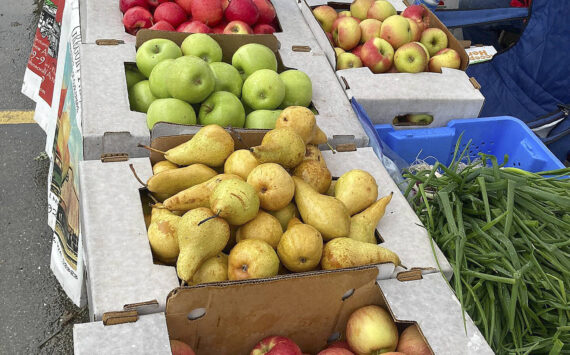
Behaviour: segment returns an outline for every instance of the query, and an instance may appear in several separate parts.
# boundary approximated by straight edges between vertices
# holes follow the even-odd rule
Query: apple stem
[[[152,201],[153,201],[155,205],[160,203],[152,193],[148,192],[148,194],[147,194]],[[159,208],[165,208],[163,207],[156,207]]]
[[[154,152],[164,155],[166,153],[164,152],[159,150],[142,144],[138,144],[137,146],[148,150]]]
[[[147,183],[146,185],[138,176],[134,168],[133,164],[129,164],[129,166],[134,176],[137,180],[142,186],[147,187]]]
[[[198,227],[199,226],[204,223],[212,219],[217,218],[218,218],[221,212],[221,210],[218,210],[218,212],[212,216],[206,218],[198,223]]]

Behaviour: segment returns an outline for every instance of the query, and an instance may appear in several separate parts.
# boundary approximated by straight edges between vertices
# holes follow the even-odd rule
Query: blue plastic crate
[[[563,164],[555,157],[534,133],[521,121],[513,117],[503,116],[499,117],[453,120],[445,127],[402,130],[396,130],[390,125],[383,124],[374,126],[380,140],[407,162],[411,163],[418,159],[424,160],[427,164],[433,164],[436,160],[446,165],[451,162],[458,138],[463,133],[460,146],[460,152],[471,139],[468,155],[471,160],[477,159],[480,152],[496,156],[500,165],[504,162],[504,156],[508,155],[507,166],[515,167],[534,172],[552,170],[564,168]]]

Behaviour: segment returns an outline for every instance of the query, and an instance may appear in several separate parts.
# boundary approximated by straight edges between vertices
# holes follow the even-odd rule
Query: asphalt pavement
[[[73,354],[72,325],[88,321],[86,309],[79,309],[72,304],[62,290],[50,269],[50,255],[53,236],[47,224],[47,178],[49,162],[43,154],[45,143],[45,134],[37,124],[0,124],[0,226],[0,303],[0,354]],[[12,1],[0,0],[0,72],[2,76],[0,83],[0,116],[5,111],[33,110],[35,104],[20,93],[23,77],[43,1],[25,0]]]

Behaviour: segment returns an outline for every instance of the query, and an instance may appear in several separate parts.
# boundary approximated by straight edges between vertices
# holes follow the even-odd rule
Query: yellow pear
[[[258,239],[247,239],[238,243],[231,251],[228,258],[228,276],[229,280],[237,280],[272,277],[278,274],[280,262],[275,250],[267,243]]]
[[[349,237],[350,238],[364,242],[376,244],[375,232],[377,224],[384,215],[386,207],[391,200],[393,193],[391,193],[375,202],[369,207],[363,211],[351,217],[351,221]]]
[[[316,228],[321,234],[324,240],[329,240],[335,238],[348,236],[350,227],[350,216],[344,204],[340,201],[333,197],[320,194],[300,178],[293,177],[295,184],[295,200],[297,207],[304,222]]]
[[[239,176],[246,180],[249,174],[254,168],[260,164],[258,161],[249,150],[242,149],[233,152],[227,159],[224,164],[224,173],[229,174],[234,174]]]
[[[315,134],[316,121],[315,116],[311,110],[306,107],[300,106],[289,106],[283,110],[277,119],[275,126],[275,128],[291,128],[302,138],[305,144],[306,144],[312,139]]]
[[[238,243],[243,240],[248,239],[259,239],[264,241],[271,245],[274,248],[276,248],[283,233],[280,223],[275,217],[266,212],[260,210],[255,218],[243,225],[237,230],[236,239]]]
[[[294,203],[290,202],[287,206],[279,210],[273,211],[268,211],[270,214],[277,218],[284,232],[287,228],[287,225],[290,220],[296,216],[299,216],[298,211]]]
[[[241,180],[240,176],[232,174],[219,174],[204,182],[186,189],[168,198],[164,202],[164,206],[171,211],[186,211],[200,207],[210,207],[210,199],[212,192],[216,186],[224,180],[233,179],[237,179]]]
[[[199,284],[213,282],[218,282],[228,280],[227,272],[228,268],[228,257],[225,253],[220,253],[215,256],[208,259],[202,263],[202,264],[195,273],[192,279],[192,284]]]
[[[309,143],[314,145],[323,144],[327,143],[328,139],[325,133],[317,126],[316,127],[316,131],[314,136]]]
[[[180,251],[176,267],[179,278],[190,283],[195,273],[203,262],[221,252],[227,243],[230,235],[230,231],[228,223],[223,219],[216,216],[210,209],[201,207],[192,210],[183,215],[178,224],[177,234]],[[199,223],[209,218],[211,219],[204,223]]]
[[[328,191],[331,183],[332,177],[330,172],[326,166],[319,162],[315,160],[305,160],[294,169],[293,175],[301,178],[310,185],[318,192],[322,194]]]
[[[278,255],[283,265],[289,270],[296,272],[301,272],[313,270],[319,263],[322,255],[323,245],[323,240],[321,234],[313,227],[309,225],[301,223],[295,223],[290,226],[283,234],[277,248]],[[289,222],[294,221],[294,219]]]
[[[201,163],[213,167],[219,167],[223,165],[226,159],[234,150],[234,141],[231,135],[223,128],[217,125],[208,125],[201,128],[190,140],[171,149],[165,152],[165,158],[172,163],[179,165],[187,165]]]
[[[275,163],[265,163],[257,166],[251,171],[247,178],[247,183],[251,185],[256,191],[260,200],[260,204],[263,209],[270,211],[280,210],[289,204],[293,198],[295,189],[294,183],[288,172],[281,166]]]
[[[234,179],[221,181],[214,189],[210,198],[210,205],[212,210],[221,217],[227,220],[230,224],[238,226],[242,225],[255,218],[259,210],[260,202],[257,193],[253,187],[242,180]]]
[[[335,196],[334,192],[336,183],[339,180],[332,180],[330,185],[329,188],[325,194],[329,196]]]
[[[150,245],[154,255],[158,260],[166,264],[173,265],[175,263],[179,253],[179,249],[177,235],[178,224],[181,218],[162,207],[161,203],[152,208],[151,219],[147,232]]]
[[[179,168],[178,167],[177,165],[172,163],[167,160],[162,160],[153,165],[152,170],[153,170],[153,174],[157,174],[163,171]]]
[[[325,167],[326,167],[326,163],[323,157],[321,152],[317,146],[310,144],[309,143],[306,147],[305,158],[304,156],[304,161],[314,160],[320,163]]]
[[[335,197],[345,204],[351,216],[363,210],[372,204],[378,198],[378,187],[374,177],[367,172],[359,169],[355,169],[347,172],[339,178],[335,185]]]
[[[154,193],[172,195],[190,187],[204,182],[217,175],[217,172],[203,164],[194,164],[189,166],[181,168],[162,171],[150,177],[147,183],[148,190]]]
[[[272,130],[266,133],[260,145],[249,149],[256,159],[262,163],[276,163],[281,165],[285,168],[290,169],[296,166],[303,160],[305,153],[305,145],[303,139],[292,129],[281,128]]]
[[[322,257],[321,263],[323,270],[328,270],[351,267],[390,262],[397,266],[401,266],[399,258],[395,253],[378,245],[359,241],[349,238],[336,238],[325,244]]]
[[[292,217],[287,224],[287,230],[291,228],[293,226],[298,224],[302,224],[301,220],[299,218],[295,217]]]

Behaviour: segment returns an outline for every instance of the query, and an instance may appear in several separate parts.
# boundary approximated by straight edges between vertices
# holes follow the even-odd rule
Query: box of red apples
[[[98,40],[105,39],[119,40],[128,43],[134,43],[136,34],[140,29],[151,28],[156,30],[198,33],[255,34],[274,34],[283,45],[310,45],[315,42],[311,31],[305,22],[295,1],[245,0],[210,0],[206,1],[178,0],[100,0],[96,1],[80,0],[82,37],[84,43],[94,43]]]
[[[85,159],[99,159],[102,154],[126,153],[130,157],[148,157],[148,151],[136,147],[138,143],[150,145],[151,135],[147,122],[147,115],[143,112],[137,112],[130,104],[129,98],[133,93],[130,89],[127,76],[132,72],[129,68],[136,65],[137,47],[150,40],[159,39],[172,41],[171,46],[177,47],[191,34],[187,33],[141,30],[137,36],[137,43],[130,43],[115,45],[82,44],[81,52],[83,109],[82,113]],[[315,110],[317,122],[327,135],[331,145],[353,143],[360,147],[368,145],[368,138],[332,70],[315,42],[312,46],[298,47],[284,46],[274,35],[225,35],[209,34],[219,45],[223,53],[222,62],[231,64],[233,54],[240,48],[248,44],[258,44],[269,48],[274,54],[278,64],[277,72],[281,73],[287,69],[293,68],[303,72],[310,79],[312,95],[309,107]],[[183,134],[194,126],[167,123],[156,123],[153,128],[155,135],[170,135]],[[194,105],[195,115],[199,116],[200,103]],[[249,62],[257,60],[262,59],[254,56]]]
[[[436,354],[489,354],[493,353],[481,334],[467,314],[463,320],[461,306],[441,275],[437,273],[426,275],[418,279],[402,281],[394,279],[376,281],[376,268],[364,267],[350,270],[342,270],[324,275],[285,276],[277,280],[258,282],[253,280],[230,284],[222,283],[177,288],[168,295],[166,313],[138,316],[136,309],[129,312],[118,312],[104,322],[80,324],[74,326],[74,347],[76,355],[92,354],[94,348],[100,353],[138,354],[143,353],[189,355],[215,354],[286,355],[316,354],[321,355],[342,355],[382,353],[423,355]]]
[[[349,98],[356,97],[374,123],[390,123],[399,127],[420,126],[436,127],[444,125],[451,119],[477,117],[485,99],[478,89],[478,84],[465,74],[469,59],[464,49],[451,33],[432,12],[422,5],[409,6],[399,13],[388,0],[356,0],[351,3],[341,3],[312,0],[301,0],[299,4],[302,12],[314,35],[336,73]]]

